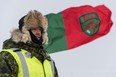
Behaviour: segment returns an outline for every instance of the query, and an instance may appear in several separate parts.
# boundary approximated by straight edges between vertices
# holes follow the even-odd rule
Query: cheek
[[[41,32],[40,31],[36,31],[35,33],[34,31],[34,34],[36,37],[40,37],[41,36]]]
[[[35,35],[37,37],[41,37],[41,35],[42,35],[40,30],[38,29],[35,29],[31,30],[34,36]]]

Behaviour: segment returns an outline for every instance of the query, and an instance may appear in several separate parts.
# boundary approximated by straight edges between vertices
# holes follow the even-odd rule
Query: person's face
[[[41,36],[41,31],[39,27],[35,28],[32,28],[31,31],[37,38],[40,38]]]

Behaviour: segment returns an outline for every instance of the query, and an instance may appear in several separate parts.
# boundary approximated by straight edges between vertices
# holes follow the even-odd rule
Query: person
[[[42,45],[45,44],[47,44],[48,40],[46,29],[47,29],[47,21],[45,17],[39,12],[35,10],[32,10],[28,12],[27,15],[23,16],[19,21],[19,29],[14,29],[11,33],[11,37],[3,42],[3,49],[0,53],[0,77],[58,77],[58,74],[57,69],[55,65],[55,63],[48,54],[46,50],[44,49]]]

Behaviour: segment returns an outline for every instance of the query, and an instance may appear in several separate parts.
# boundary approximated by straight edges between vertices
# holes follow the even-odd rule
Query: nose
[[[37,37],[41,37],[41,33],[40,29],[37,28],[35,34]]]

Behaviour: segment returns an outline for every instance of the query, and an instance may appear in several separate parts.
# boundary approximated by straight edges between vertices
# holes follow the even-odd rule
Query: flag
[[[45,15],[47,17],[48,23],[48,31],[47,29],[48,34],[49,42],[48,40],[48,45],[44,45],[44,48],[50,53],[59,52],[65,50],[71,49],[88,43],[98,38],[107,34],[110,30],[113,23],[111,19],[111,15],[112,13],[109,8],[104,5],[99,5],[94,7],[89,5],[82,5],[84,6],[75,7],[71,7],[64,10],[56,14],[54,13],[52,13]]]

